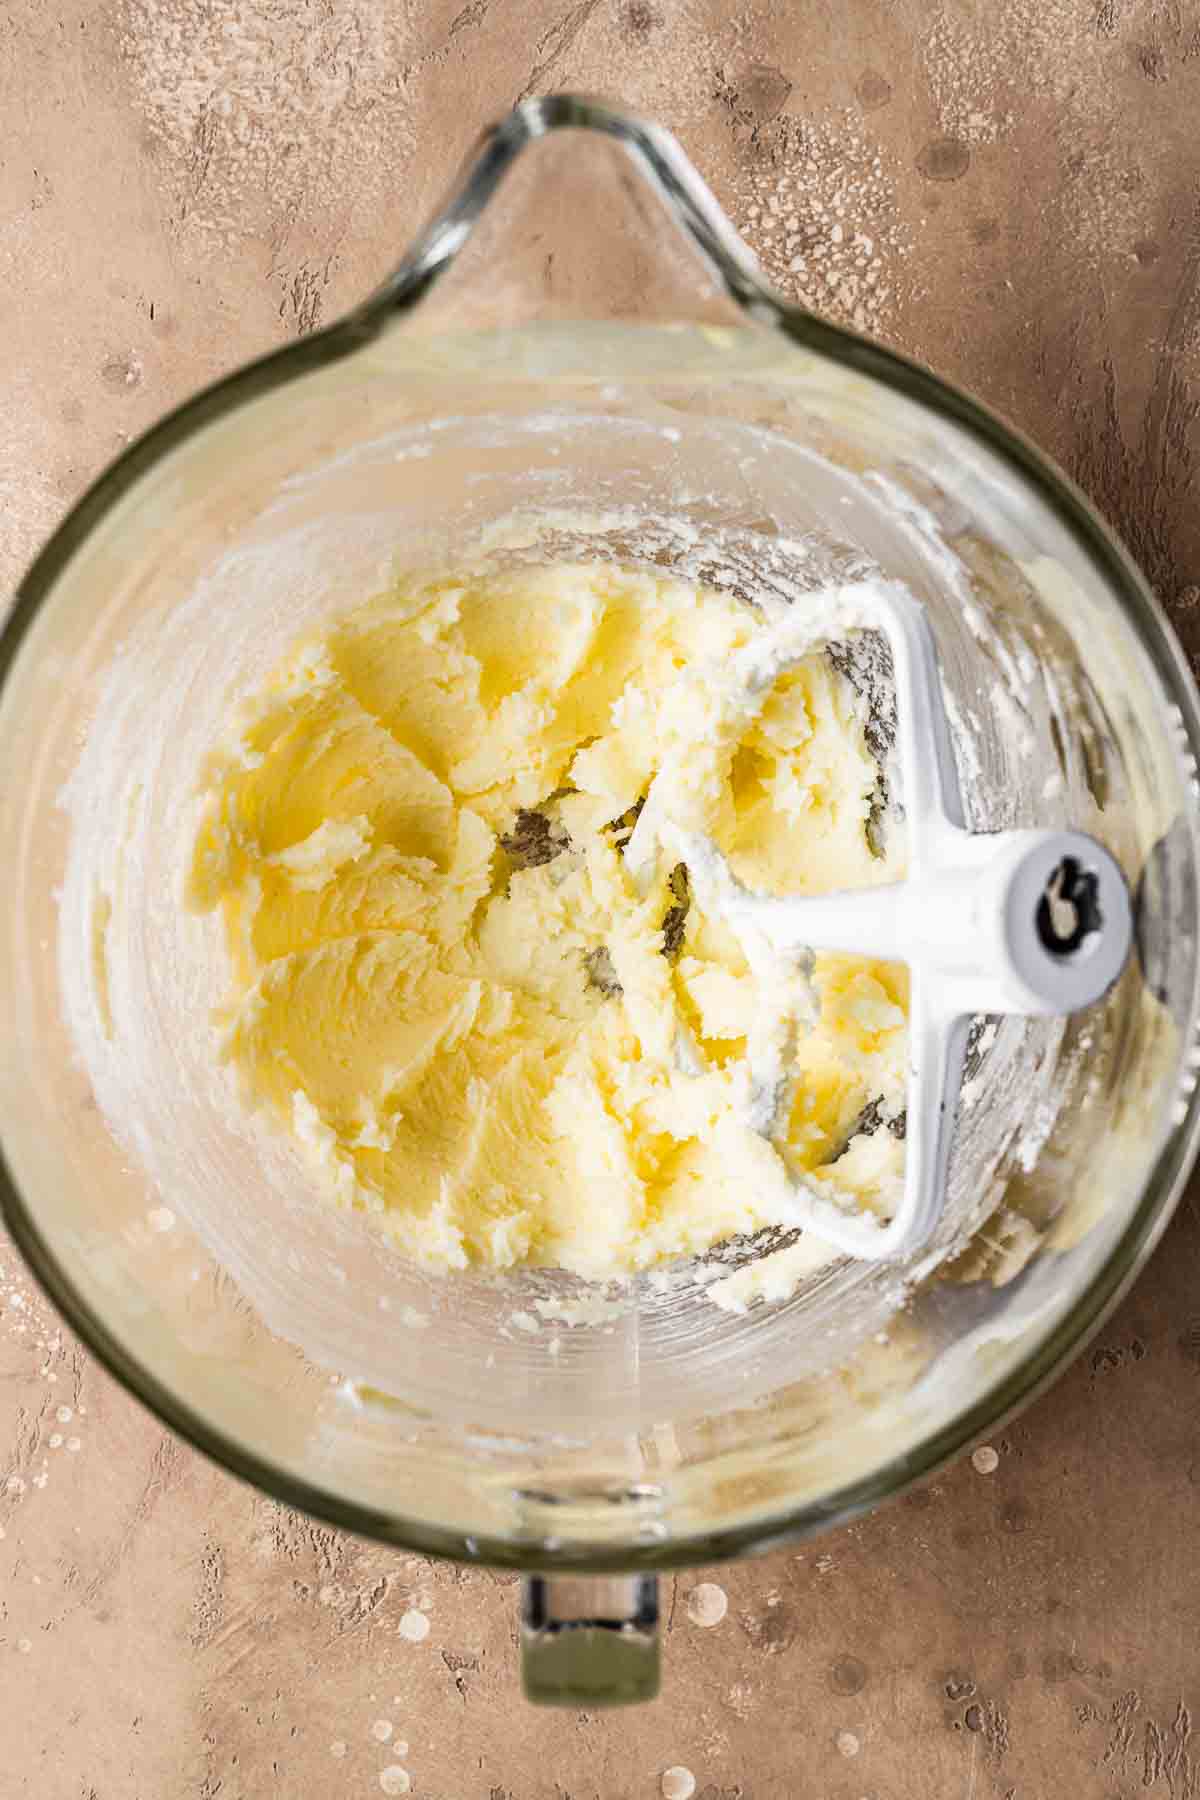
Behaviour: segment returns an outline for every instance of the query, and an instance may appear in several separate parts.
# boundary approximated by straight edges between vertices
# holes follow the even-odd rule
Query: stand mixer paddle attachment
[[[828,589],[779,619],[712,677],[721,690],[715,752],[729,729],[745,729],[783,669],[864,629],[883,633],[890,647],[896,695],[896,779],[908,832],[908,876],[904,882],[810,896],[764,897],[743,886],[712,839],[687,828],[689,801],[704,791],[705,751],[665,766],[656,777],[624,854],[638,883],[645,886],[661,856],[682,864],[709,911],[725,918],[757,979],[759,1000],[748,1051],[743,1118],[768,1139],[790,1105],[793,1082],[786,1072],[795,1019],[787,995],[811,974],[814,951],[839,951],[906,963],[911,979],[905,1169],[899,1204],[890,1220],[842,1207],[800,1172],[787,1171],[779,1221],[802,1229],[852,1257],[876,1260],[913,1256],[931,1239],[945,1208],[947,1168],[970,1019],[979,1015],[1063,1015],[1098,1001],[1123,971],[1133,939],[1128,885],[1112,855],[1092,837],[1070,830],[1020,830],[976,834],[966,828],[932,632],[921,606],[899,583],[870,581]]]

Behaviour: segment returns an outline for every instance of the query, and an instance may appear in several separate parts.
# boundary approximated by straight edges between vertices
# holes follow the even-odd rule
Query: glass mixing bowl
[[[645,1696],[656,1682],[654,1571],[763,1549],[854,1515],[929,1471],[1028,1397],[1079,1347],[1141,1265],[1167,1221],[1196,1148],[1197,698],[1179,648],[1137,573],[1074,489],[991,415],[919,368],[776,299],[671,138],[611,107],[558,97],[529,102],[484,138],[454,195],[382,290],[338,324],[238,372],[168,417],[112,466],[65,520],[27,577],[0,646],[0,861],[11,872],[0,943],[2,1203],[16,1243],[80,1337],[165,1423],[260,1488],[340,1525],[416,1551],[525,1570],[525,1682],[534,1697],[591,1704]],[[178,904],[198,767],[236,696],[254,687],[304,625],[367,598],[405,565],[454,560],[486,537],[514,559],[571,553],[667,566],[741,594],[799,591],[867,556],[922,599],[937,641],[970,826],[1073,826],[1099,837],[1122,862],[1135,901],[1138,951],[1115,990],[1083,1017],[976,1022],[937,1238],[901,1266],[834,1261],[738,1314],[710,1304],[703,1264],[581,1299],[577,1281],[549,1272],[433,1278],[407,1264],[360,1217],[330,1210],[287,1143],[227,1102],[209,1031],[221,980],[213,943]],[[780,1247],[769,1235],[728,1252],[742,1266]]]

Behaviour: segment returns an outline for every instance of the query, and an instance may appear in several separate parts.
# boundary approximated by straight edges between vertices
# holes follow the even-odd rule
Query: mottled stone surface
[[[1194,488],[1200,382],[1200,14],[1181,0],[821,1],[794,7],[753,0],[227,0],[18,0],[0,9],[0,580],[7,586],[56,517],[127,437],[193,388],[259,349],[328,320],[388,269],[485,118],[526,94],[566,87],[622,96],[672,124],[777,281],[971,385],[1059,457],[1117,522],[1192,646],[1200,651],[1200,513]],[[0,1795],[48,1800],[217,1800],[404,1793],[440,1800],[608,1800],[686,1790],[690,1770],[698,1800],[1043,1800],[1188,1799],[1200,1790],[1190,1711],[1200,1705],[1200,1227],[1189,1200],[1132,1297],[1067,1377],[979,1454],[884,1513],[795,1553],[668,1582],[667,1685],[660,1703],[623,1718],[528,1714],[516,1742],[515,1609],[511,1581],[402,1558],[286,1515],[169,1438],[73,1346],[6,1247],[0,1259]]]

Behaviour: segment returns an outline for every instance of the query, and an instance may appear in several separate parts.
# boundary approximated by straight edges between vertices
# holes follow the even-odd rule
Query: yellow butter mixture
[[[786,1048],[787,1082],[769,1132],[746,1121],[747,1042],[764,995],[720,913],[708,913],[683,864],[636,871],[625,851],[652,782],[664,764],[693,770],[692,811],[745,885],[767,893],[817,892],[896,879],[900,867],[869,827],[880,790],[863,697],[823,649],[781,670],[730,730],[712,712],[720,673],[763,627],[763,608],[656,573],[592,562],[407,581],[302,641],[236,716],[205,771],[203,810],[191,861],[191,904],[222,916],[232,989],[219,1015],[223,1045],[248,1097],[294,1134],[336,1201],[374,1213],[406,1253],[432,1267],[557,1265],[591,1278],[640,1269],[779,1222],[787,1179],[810,1178],[846,1204],[890,1212],[903,1166],[907,988],[903,969],[857,957],[824,954],[771,997]]]

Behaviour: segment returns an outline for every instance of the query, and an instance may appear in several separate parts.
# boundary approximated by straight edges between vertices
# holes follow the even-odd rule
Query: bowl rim
[[[112,509],[161,460],[196,432],[281,386],[353,355],[414,308],[455,259],[508,170],[527,145],[550,132],[573,128],[602,133],[624,146],[735,305],[754,322],[780,332],[791,344],[881,384],[960,429],[1005,464],[1044,503],[1105,581],[1177,709],[1188,753],[1200,763],[1200,698],[1180,645],[1139,571],[1077,487],[1022,435],[973,398],[909,359],[781,299],[763,279],[745,246],[670,133],[622,108],[578,95],[530,99],[482,134],[448,199],[391,275],[367,300],[323,330],[252,361],[197,393],[164,416],[103,471],[57,527],[23,578],[0,634],[0,698],[8,685],[20,648],[69,563]],[[78,1289],[38,1225],[37,1208],[22,1195],[0,1142],[0,1215],[31,1271],[70,1327],[107,1371],[167,1426],[220,1466],[269,1495],[335,1526],[431,1557],[526,1570],[556,1568],[585,1574],[675,1568],[763,1552],[845,1522],[925,1478],[1041,1392],[1100,1326],[1138,1274],[1166,1227],[1200,1147],[1200,1097],[1194,1084],[1181,1101],[1125,1229],[1076,1301],[1005,1378],[908,1449],[815,1500],[781,1506],[725,1529],[695,1531],[656,1543],[543,1543],[447,1528],[359,1503],[281,1467],[213,1424],[137,1359]],[[1195,814],[1186,817],[1195,856],[1200,848]],[[1194,1036],[1197,1010],[1195,992],[1187,1030]]]

